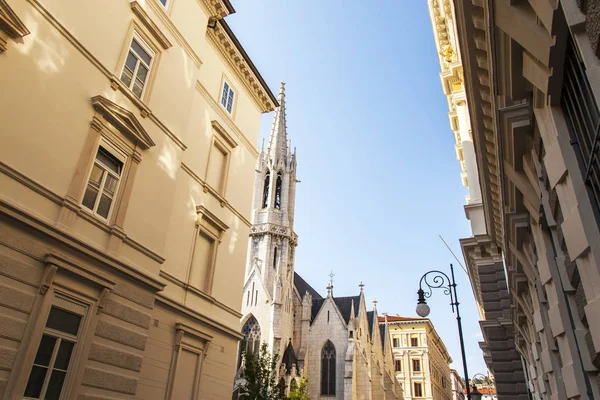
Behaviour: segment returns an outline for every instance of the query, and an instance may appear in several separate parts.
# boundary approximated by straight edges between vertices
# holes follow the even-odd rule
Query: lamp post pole
[[[451,276],[451,280],[445,272],[435,270],[429,271],[422,276],[419,283],[418,300],[416,311],[419,316],[426,317],[429,315],[430,309],[425,299],[430,297],[432,293],[432,289],[443,289],[445,295],[450,295],[452,309],[457,315],[457,321],[462,357],[465,378],[467,399],[471,400],[469,382],[469,377],[467,367],[462,326],[456,287],[454,272],[452,264],[450,264]],[[423,289],[424,285],[425,283],[425,291]]]

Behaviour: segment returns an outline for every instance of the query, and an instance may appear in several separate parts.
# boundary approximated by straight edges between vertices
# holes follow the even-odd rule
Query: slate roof
[[[310,293],[313,299],[322,299],[322,296],[303,279],[298,273],[294,272],[294,285],[298,291],[298,292],[302,298],[306,292],[307,291]]]
[[[386,338],[385,331],[385,324],[380,324],[379,326],[381,339],[382,343],[382,351],[385,347],[385,342]]]
[[[344,319],[347,325],[349,323],[351,315],[352,303],[354,301],[355,314],[358,309],[360,301],[360,296],[350,296],[348,297],[334,297],[333,300]],[[320,298],[317,299],[313,298],[312,306],[311,311],[311,323],[315,318],[322,306],[326,299]],[[356,314],[353,316],[356,317]]]
[[[368,311],[367,313],[367,317],[369,332],[370,337],[374,336],[373,335],[373,329],[374,311]]]

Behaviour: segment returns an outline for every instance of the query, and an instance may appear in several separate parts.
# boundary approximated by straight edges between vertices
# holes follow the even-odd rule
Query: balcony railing
[[[597,223],[600,225],[600,159],[598,155],[600,144],[600,113],[592,92],[591,86],[586,74],[585,66],[572,38],[569,36],[565,59],[565,69],[561,100],[561,106],[565,115],[571,138],[571,143],[575,149],[585,183],[588,189],[588,194],[593,205]]]

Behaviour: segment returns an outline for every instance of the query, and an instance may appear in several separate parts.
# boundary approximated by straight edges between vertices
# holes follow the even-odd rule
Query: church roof
[[[374,311],[368,311],[367,314],[367,319],[368,323],[369,331],[370,336],[372,337],[373,333],[374,317]]]
[[[385,331],[385,326],[384,324],[380,324],[379,327],[380,331],[380,335],[382,343],[382,349],[386,348],[385,347],[385,342],[386,338]]]
[[[297,360],[291,341],[290,341],[287,346],[282,358],[282,362],[286,367],[286,371],[287,373],[291,373],[292,365],[295,364],[297,365]]]
[[[322,296],[303,279],[298,273],[294,272],[294,285],[296,288],[301,297],[303,297],[307,290],[310,293],[313,299],[322,299]]]
[[[357,309],[360,302],[360,296],[350,296],[348,297],[333,297],[334,302],[344,319],[347,325],[349,322],[351,317],[352,303],[354,301],[355,310]],[[313,298],[311,313],[311,321],[313,321],[321,308],[326,299],[321,298],[315,299]]]

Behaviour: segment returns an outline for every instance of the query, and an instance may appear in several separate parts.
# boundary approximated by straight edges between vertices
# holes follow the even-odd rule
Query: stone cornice
[[[142,23],[154,37],[158,42],[165,50],[169,49],[172,45],[165,35],[161,31],[155,23],[151,19],[141,5],[136,1],[132,1],[130,4],[132,10]]]
[[[206,9],[209,13],[212,18],[217,19],[221,19],[235,12],[229,0],[198,0],[199,3],[203,4]]]
[[[5,0],[0,0],[0,30],[4,31],[8,36],[14,39],[22,37],[27,35],[31,32],[27,28],[14,12]]]
[[[298,236],[294,231],[287,227],[269,223],[264,223],[260,224],[255,224],[250,227],[250,236],[257,236],[267,234],[271,234],[271,235],[289,238],[292,244],[296,245],[298,241]]]
[[[207,34],[223,57],[254,99],[262,112],[272,112],[278,105],[277,100],[264,81],[256,68],[229,27],[224,20],[216,20],[214,27],[207,28]]]
[[[493,238],[499,247],[504,248],[504,238],[501,177],[502,169],[500,151],[496,129],[496,108],[493,85],[495,72],[492,66],[492,43],[490,37],[488,1],[477,1],[475,2],[456,2],[458,37],[460,43],[461,55],[465,77],[469,111],[471,118],[473,137],[475,147],[487,227],[487,231]]]

